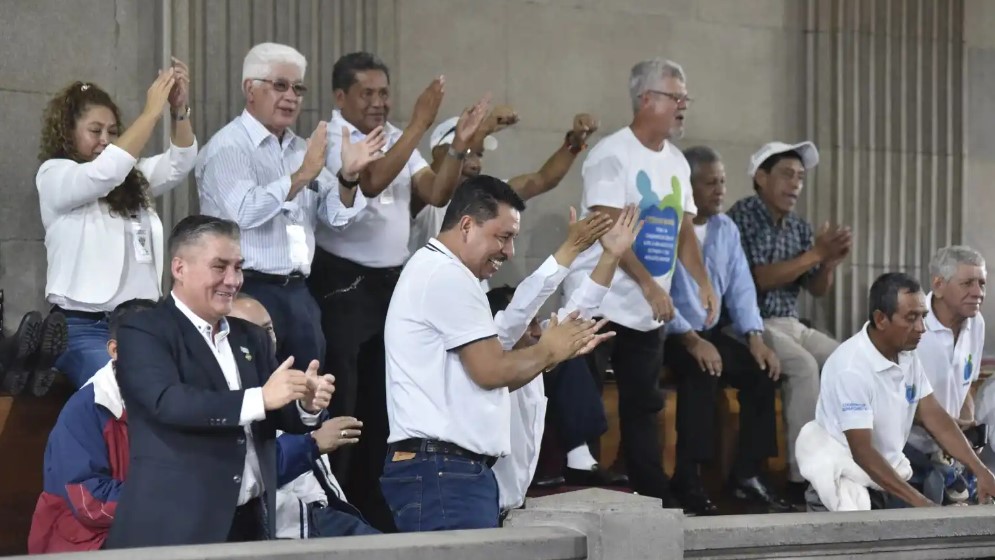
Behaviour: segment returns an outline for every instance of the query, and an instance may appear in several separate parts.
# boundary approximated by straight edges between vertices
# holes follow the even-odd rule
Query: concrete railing
[[[927,560],[995,557],[995,507],[939,508],[847,513],[811,513],[685,518],[679,510],[662,510],[659,500],[604,490],[594,489],[529,500],[527,509],[513,511],[503,529],[252,543],[170,547],[48,556],[54,560],[64,556],[90,560],[317,560],[625,560],[701,558],[708,559],[797,558]]]

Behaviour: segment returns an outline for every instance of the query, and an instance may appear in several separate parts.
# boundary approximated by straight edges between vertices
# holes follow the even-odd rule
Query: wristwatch
[[[762,337],[764,331],[760,330],[751,330],[746,333],[746,338],[748,339],[753,336],[757,336]]]
[[[349,181],[343,178],[342,173],[341,175],[341,169],[336,173],[336,177],[339,182],[341,186],[348,188],[355,188],[360,185],[360,180],[357,176],[357,179],[353,181]]]
[[[191,113],[191,109],[189,105],[186,105],[185,110],[176,113],[171,110],[170,113],[172,120],[177,121],[183,121],[188,119]]]
[[[457,152],[450,143],[449,149],[448,147],[447,155],[461,161],[465,159],[467,152],[465,151],[461,152]]]

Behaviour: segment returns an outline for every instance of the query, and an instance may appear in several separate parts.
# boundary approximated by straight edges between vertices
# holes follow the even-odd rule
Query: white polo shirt
[[[685,213],[697,214],[690,181],[690,167],[678,148],[668,141],[661,151],[649,150],[637,139],[629,127],[625,127],[600,141],[593,149],[583,165],[583,216],[589,215],[592,206],[622,208],[629,204],[637,205],[644,224],[632,247],[637,257],[663,289],[669,292],[676,262],[679,231]],[[615,274],[608,294],[601,306],[601,314],[611,321],[639,331],[650,331],[664,324],[653,319],[653,313],[638,284],[620,268]],[[600,243],[596,243],[576,259],[563,286],[567,297],[579,289],[596,265],[603,251]]]
[[[317,245],[329,253],[365,266],[376,268],[402,266],[409,256],[408,244],[411,226],[410,209],[413,176],[429,165],[416,148],[404,166],[387,188],[376,197],[366,199],[366,207],[353,218],[342,228],[334,230],[322,224],[317,225],[315,236]],[[344,118],[336,109],[328,125],[328,143],[326,155],[326,167],[333,175],[341,169],[342,126],[347,127],[355,144],[366,136]],[[387,122],[385,129],[388,140],[384,150],[389,150],[400,138],[403,131]]]
[[[850,450],[844,432],[853,429],[871,429],[873,447],[894,467],[902,460],[904,447],[910,433],[918,401],[932,393],[932,389],[919,358],[914,351],[900,353],[898,365],[884,357],[872,343],[867,333],[870,324],[866,322],[859,332],[841,344],[831,355],[823,367],[815,420],[835,439]]]
[[[387,407],[390,432],[388,443],[414,438],[434,439],[456,444],[468,450],[488,456],[507,456],[510,452],[510,401],[508,388],[488,390],[477,385],[465,370],[457,350],[472,342],[497,336],[498,332],[485,294],[478,279],[436,238],[412,256],[402,271],[389,306],[385,328]]]
[[[984,318],[979,314],[966,320],[955,343],[953,331],[939,322],[933,312],[933,294],[929,293],[928,298],[930,313],[925,320],[926,330],[921,339],[916,351],[940,405],[954,418],[958,418],[972,384],[978,379],[982,359],[985,334]],[[938,451],[939,447],[922,426],[913,426],[908,443],[917,449],[927,453]]]

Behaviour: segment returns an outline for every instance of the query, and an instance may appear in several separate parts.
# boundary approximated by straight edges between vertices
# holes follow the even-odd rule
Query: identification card
[[[391,185],[381,192],[379,199],[380,203],[384,205],[389,205],[394,203],[395,201],[393,186]]]
[[[147,264],[153,262],[152,256],[151,237],[149,230],[145,228],[140,220],[134,220],[131,222],[133,247],[136,261],[142,264]]]
[[[304,227],[298,224],[292,224],[287,226],[287,233],[289,241],[290,257],[294,267],[299,268],[310,264],[309,252]]]

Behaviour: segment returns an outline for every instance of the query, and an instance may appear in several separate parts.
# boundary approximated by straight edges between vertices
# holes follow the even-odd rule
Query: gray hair
[[[688,162],[692,175],[695,173],[698,166],[721,162],[721,155],[715,150],[707,146],[694,146],[683,151],[683,154]]]
[[[639,110],[641,95],[650,89],[654,88],[658,82],[666,78],[676,78],[682,82],[686,82],[684,71],[680,65],[673,61],[657,58],[642,61],[633,66],[630,73],[629,86],[629,91],[634,113]]]
[[[202,238],[209,235],[226,237],[238,242],[240,241],[240,233],[239,226],[233,221],[206,215],[191,215],[178,222],[171,232],[168,245],[170,258],[174,258],[181,249],[199,243]]]
[[[261,43],[252,47],[246,55],[243,62],[242,79],[242,85],[248,80],[267,78],[274,65],[279,64],[290,64],[296,66],[300,71],[302,79],[305,75],[307,64],[306,57],[291,46],[275,43]]]
[[[970,247],[961,245],[955,245],[942,248],[935,253],[930,262],[929,267],[931,278],[939,277],[946,281],[950,281],[956,273],[959,264],[983,267],[986,266],[984,257],[977,251]]]

